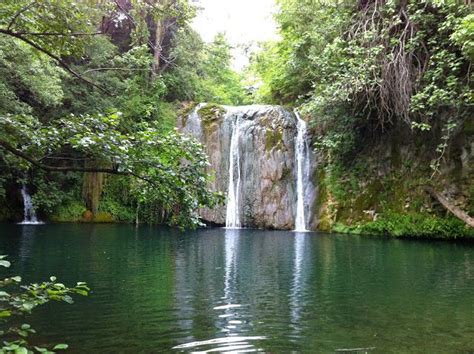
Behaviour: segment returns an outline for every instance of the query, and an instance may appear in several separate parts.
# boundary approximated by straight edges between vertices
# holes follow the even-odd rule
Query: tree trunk
[[[444,207],[454,215],[461,220],[471,227],[474,227],[474,218],[471,217],[466,213],[462,210],[456,206],[440,193],[435,190],[432,187],[426,186],[423,188]]]
[[[156,21],[155,40],[153,51],[153,55],[154,59],[153,60],[152,71],[153,75],[159,74],[158,73],[160,69],[160,68],[162,52],[162,44],[165,31],[164,30],[164,25],[165,19],[161,18]]]
[[[156,0],[163,12],[159,15],[155,15],[154,24],[156,26],[153,47],[153,57],[152,74],[154,75],[158,74],[161,68],[161,64],[163,56],[163,43],[166,32],[166,26],[167,14],[169,10],[168,7],[170,3],[170,0]]]
[[[105,179],[105,174],[101,172],[85,172],[83,178],[83,182],[82,195],[87,209],[91,211],[94,216],[97,214],[101,195],[103,191]],[[104,164],[99,162],[87,162],[88,167],[98,167]]]

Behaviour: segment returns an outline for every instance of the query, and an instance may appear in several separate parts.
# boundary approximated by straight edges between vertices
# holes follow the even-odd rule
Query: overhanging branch
[[[13,26],[20,15],[28,10],[32,7],[36,5],[37,1],[33,1],[22,8],[15,14],[8,25],[7,30],[10,30]]]
[[[72,33],[52,32],[27,32],[21,31],[23,32],[14,32],[15,34],[23,36],[27,35],[28,36],[47,36],[68,37],[81,37],[94,36],[101,35],[104,33],[102,32],[95,32],[89,33],[83,32],[77,33]]]
[[[101,86],[85,78],[81,75],[75,71],[63,60],[58,56],[45,49],[31,40],[16,32],[11,31],[7,29],[0,29],[0,34],[2,34],[16,38],[28,44],[39,51],[45,54],[57,62],[59,65],[73,76],[82,81],[110,95],[112,94],[107,90]]]
[[[144,176],[141,176],[131,171],[120,171],[116,168],[103,168],[87,167],[65,166],[53,166],[45,164],[33,158],[27,154],[22,151],[17,149],[7,142],[0,139],[0,146],[12,154],[27,161],[36,167],[45,171],[52,172],[72,172],[95,173],[103,173],[116,175],[131,176],[144,181],[158,187],[158,183],[157,183],[151,179]]]

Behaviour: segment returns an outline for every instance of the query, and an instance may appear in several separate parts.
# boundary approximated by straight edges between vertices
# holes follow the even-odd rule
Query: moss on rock
[[[198,113],[201,118],[202,122],[204,126],[222,118],[224,113],[225,113],[225,108],[219,105],[211,103],[208,103],[198,110]]]
[[[276,129],[266,129],[265,139],[265,150],[268,154],[273,148],[279,149],[283,148],[284,144],[283,143],[283,131],[280,127]]]
[[[105,212],[98,212],[94,217],[93,222],[100,223],[111,223],[115,222],[115,221],[111,213]]]

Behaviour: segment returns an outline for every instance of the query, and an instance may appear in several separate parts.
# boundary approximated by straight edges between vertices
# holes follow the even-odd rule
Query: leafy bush
[[[31,313],[34,308],[52,301],[59,301],[73,304],[72,294],[87,296],[89,291],[87,284],[83,282],[79,282],[72,288],[67,287],[63,284],[56,281],[56,277],[51,277],[49,281],[38,284],[34,283],[29,285],[19,285],[22,280],[20,276],[6,277],[0,281],[0,319],[3,328],[0,332],[0,336],[4,338],[3,345],[0,349],[0,353],[30,353],[34,351],[42,353],[53,353],[50,349],[34,346],[28,343],[28,336],[37,332],[28,324],[24,323],[19,326],[10,324],[10,322],[19,323],[18,317]],[[0,256],[0,266],[10,268],[10,262],[6,260],[6,256]],[[68,348],[68,344],[57,344],[51,350],[64,350]]]
[[[347,226],[338,224],[333,227],[333,231],[339,232],[375,235],[409,238],[436,238],[445,239],[468,238],[474,238],[474,229],[468,227],[462,221],[452,218],[441,218],[430,215],[416,214],[397,214],[393,213],[391,214],[381,215],[377,220],[355,226]]]
[[[86,210],[84,204],[80,201],[75,200],[59,206],[51,216],[52,221],[63,222],[76,222],[81,220],[83,214]]]

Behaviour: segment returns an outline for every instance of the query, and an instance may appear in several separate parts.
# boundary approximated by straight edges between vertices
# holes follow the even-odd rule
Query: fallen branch
[[[433,188],[429,186],[423,186],[424,190],[428,193],[434,198],[445,208],[455,216],[464,222],[471,227],[474,227],[474,218],[470,217],[468,214],[448,200],[447,198]]]

